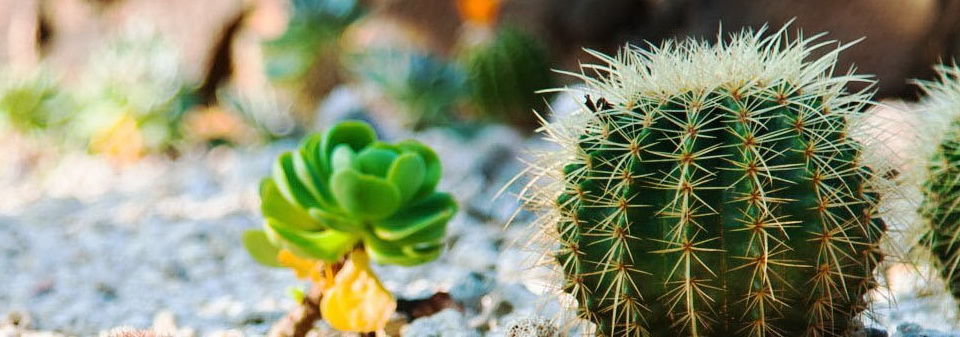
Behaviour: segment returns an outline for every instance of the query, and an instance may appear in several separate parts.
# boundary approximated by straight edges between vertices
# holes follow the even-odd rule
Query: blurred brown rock
[[[362,2],[369,8],[369,17],[367,21],[382,19],[394,21],[394,25],[408,27],[427,41],[430,49],[441,54],[449,54],[457,44],[461,27],[462,21],[457,10],[455,0],[367,0]]]
[[[881,97],[898,96],[914,97],[914,90],[906,82],[912,78],[922,78],[930,75],[932,65],[942,59],[950,59],[950,40],[958,41],[957,35],[960,30],[960,0],[850,0],[838,1],[816,0],[797,1],[781,0],[754,1],[746,0],[695,0],[695,5],[691,7],[691,33],[703,36],[714,36],[721,21],[725,30],[733,30],[743,26],[758,27],[768,22],[774,29],[795,18],[794,27],[801,28],[807,36],[822,32],[828,32],[827,38],[850,42],[865,36],[864,40],[841,55],[841,66],[837,71],[845,71],[851,63],[856,65],[860,74],[876,74],[879,81],[878,92]]]

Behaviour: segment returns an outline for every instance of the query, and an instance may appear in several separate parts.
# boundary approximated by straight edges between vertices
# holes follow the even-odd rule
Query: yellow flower
[[[332,327],[341,331],[354,332],[371,332],[383,329],[396,309],[396,301],[375,276],[369,266],[368,256],[361,250],[356,250],[351,255],[343,267],[337,274],[332,284],[327,284],[320,305],[320,309],[323,316]]]
[[[298,257],[290,251],[286,249],[282,249],[278,254],[277,259],[283,266],[293,269],[298,278],[309,280],[316,282],[321,282],[323,279],[321,272],[322,262],[315,260],[307,259]]]
[[[144,140],[136,121],[133,117],[128,114],[124,113],[108,128],[99,132],[93,136],[90,142],[90,147],[92,152],[103,154],[119,165],[127,165],[137,161],[141,158],[145,151],[145,147]]]

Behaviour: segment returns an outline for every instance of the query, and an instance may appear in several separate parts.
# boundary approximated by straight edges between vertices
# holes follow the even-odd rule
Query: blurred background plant
[[[466,78],[461,68],[438,57],[412,50],[386,49],[368,50],[363,54],[354,56],[352,67],[361,81],[371,85],[391,103],[409,127],[419,130],[427,126],[436,126],[457,122],[459,117],[455,115],[458,103],[466,92]]]
[[[466,47],[460,61],[468,74],[469,82],[469,100],[475,113],[481,120],[511,124],[526,130],[534,130],[538,125],[538,120],[532,111],[546,112],[546,102],[551,98],[547,95],[538,94],[538,91],[553,87],[554,82],[550,59],[545,45],[535,37],[524,31],[512,26],[505,26],[496,31],[493,36],[472,46]]]
[[[117,162],[125,164],[132,163],[148,152],[163,152],[172,150],[183,138],[182,123],[187,112],[199,103],[195,93],[196,85],[187,82],[182,76],[182,61],[177,50],[160,36],[146,28],[132,27],[100,50],[95,52],[75,94],[77,106],[70,121],[70,134],[76,139],[89,144],[89,151],[109,156]]]
[[[70,108],[70,101],[60,90],[58,79],[40,67],[26,71],[7,69],[0,70],[0,130],[4,129],[27,135],[33,135],[61,127],[64,120],[69,116]]]
[[[280,86],[289,90],[294,99],[299,118],[308,122],[313,120],[311,115],[315,104],[321,99],[335,86],[345,79],[340,60],[342,50],[340,37],[347,27],[363,15],[363,10],[357,0],[291,0],[291,16],[285,32],[278,38],[265,42],[263,50],[266,60],[265,69],[269,78]]]

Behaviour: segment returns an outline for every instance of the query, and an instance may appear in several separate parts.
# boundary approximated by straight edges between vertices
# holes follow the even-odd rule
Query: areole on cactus
[[[299,276],[319,282],[324,294],[321,310],[335,310],[324,314],[335,328],[347,331],[372,331],[386,323],[396,304],[369,268],[368,261],[387,264],[414,265],[435,259],[441,252],[447,223],[457,211],[457,204],[449,194],[434,191],[442,173],[439,158],[429,147],[411,140],[391,144],[379,141],[370,125],[352,121],[338,124],[324,133],[308,137],[297,150],[282,154],[275,164],[272,177],[264,179],[261,185],[261,209],[265,218],[264,229],[244,232],[243,243],[257,262],[271,266],[293,268]],[[331,267],[341,263],[343,268],[336,272]]]
[[[551,253],[563,277],[562,290],[578,302],[578,316],[595,324],[599,336],[807,336],[842,335],[867,305],[864,294],[877,286],[872,273],[883,257],[878,247],[886,226],[878,214],[882,168],[865,165],[865,144],[852,137],[855,122],[869,104],[869,90],[848,93],[848,83],[871,81],[852,73],[834,76],[837,54],[847,46],[810,38],[789,39],[785,28],[773,34],[745,31],[713,44],[691,39],[645,50],[627,46],[616,58],[593,52],[604,64],[584,66],[599,76],[573,74],[587,82],[587,89],[569,91],[586,97],[579,110],[544,125],[544,134],[560,149],[543,153],[529,171],[533,173],[525,194],[528,207],[540,214],[538,221],[557,250]]]

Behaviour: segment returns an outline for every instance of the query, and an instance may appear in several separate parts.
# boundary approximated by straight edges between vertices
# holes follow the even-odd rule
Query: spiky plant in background
[[[878,215],[881,180],[874,172],[886,172],[884,167],[866,166],[863,153],[867,145],[854,139],[855,124],[870,100],[866,90],[848,94],[846,87],[853,82],[870,82],[866,77],[852,74],[833,76],[838,53],[848,46],[812,38],[789,39],[785,28],[774,34],[746,31],[712,44],[695,40],[669,43],[647,50],[627,46],[616,58],[594,53],[604,64],[584,66],[599,76],[576,75],[587,83],[586,98],[578,111],[544,125],[545,135],[561,149],[544,153],[530,170],[533,174],[525,195],[529,208],[542,214],[537,220],[558,250],[551,254],[563,275],[562,289],[578,302],[578,315],[596,325],[596,334],[607,336],[810,336],[841,335],[868,306],[864,294],[877,286],[872,273],[884,255],[877,249],[886,227]]]
[[[257,261],[266,265],[290,267],[298,271],[299,276],[323,283],[323,300],[320,304],[325,317],[334,327],[343,330],[364,332],[382,328],[396,304],[369,269],[367,261],[386,264],[413,265],[430,261],[438,257],[443,246],[447,223],[457,211],[457,204],[449,194],[434,191],[441,176],[441,165],[438,157],[429,147],[411,140],[390,144],[378,141],[372,127],[361,122],[342,122],[324,133],[308,137],[298,150],[281,154],[274,168],[272,177],[264,180],[261,185],[262,212],[265,218],[264,229],[248,231],[244,236],[244,244]],[[339,273],[333,270],[350,254]]]
[[[960,298],[960,229],[960,66],[938,66],[939,80],[934,82],[920,82],[919,84],[925,93],[924,104],[927,110],[926,117],[933,122],[927,124],[933,128],[924,129],[933,137],[928,144],[935,144],[936,148],[931,151],[930,158],[924,158],[927,165],[922,187],[923,199],[919,211],[924,223],[923,233],[920,237],[920,245],[928,250],[932,254],[950,293],[956,298]]]
[[[453,121],[454,109],[458,101],[463,98],[466,91],[467,82],[462,69],[437,57],[412,50],[378,49],[354,56],[351,67],[361,80],[372,85],[390,101],[394,102],[408,124],[414,129],[420,129],[426,126],[448,124]]]
[[[131,27],[91,56],[91,62],[75,95],[75,100],[80,108],[70,119],[73,140],[88,144],[92,152],[105,154],[122,162],[129,162],[148,152],[166,151],[173,147],[182,136],[180,125],[185,113],[198,102],[194,94],[195,87],[184,78],[181,59],[177,49],[149,28]]]
[[[507,26],[500,28],[490,40],[464,50],[461,62],[467,74],[470,100],[482,119],[507,122],[532,129],[538,123],[534,110],[543,111],[547,97],[537,94],[538,90],[546,89],[552,86],[552,74],[546,46],[535,38],[519,29]]]

